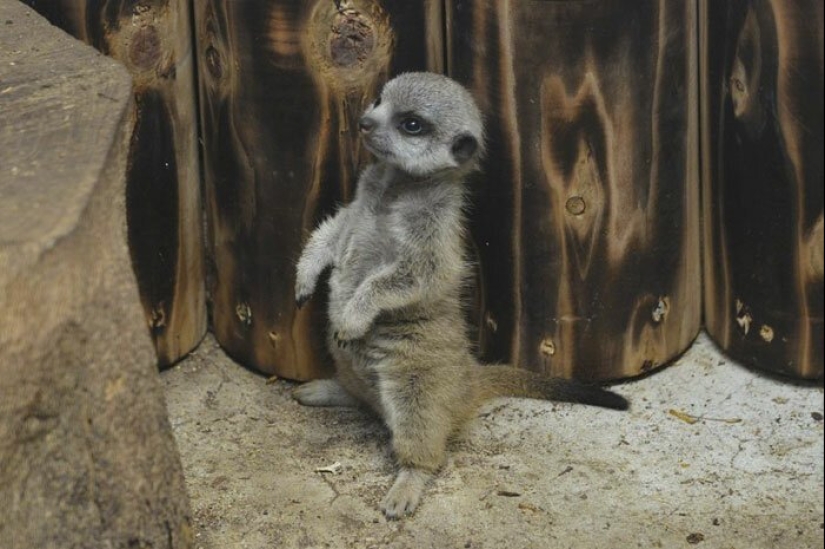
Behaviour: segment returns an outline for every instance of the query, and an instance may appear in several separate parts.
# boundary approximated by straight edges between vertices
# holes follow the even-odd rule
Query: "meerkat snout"
[[[359,119],[358,123],[359,129],[362,134],[368,134],[375,126],[375,121],[366,115],[364,115]]]

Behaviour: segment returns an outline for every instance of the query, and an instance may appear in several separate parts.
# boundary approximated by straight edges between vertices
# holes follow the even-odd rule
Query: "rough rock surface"
[[[124,198],[127,142],[134,122],[130,77],[118,64],[69,37],[15,0],[0,0],[0,503],[0,545],[3,549],[98,548],[186,548],[193,544],[190,513],[178,452],[170,430],[152,344],[141,308],[126,241]]]

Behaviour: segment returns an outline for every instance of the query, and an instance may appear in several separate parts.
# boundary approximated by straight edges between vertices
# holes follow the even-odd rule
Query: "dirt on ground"
[[[292,382],[270,380],[231,361],[210,336],[190,358],[162,374],[172,424],[182,456],[196,524],[197,546],[205,549],[264,548],[528,549],[596,549],[700,547],[730,549],[802,549],[823,547],[823,385],[781,381],[746,369],[726,359],[703,334],[692,348],[674,364],[650,376],[613,387],[633,402],[629,413],[529,400],[501,399],[489,403],[451,447],[447,465],[429,487],[416,515],[395,522],[384,519],[377,506],[394,478],[388,431],[368,413],[355,409],[302,407],[291,398]]]

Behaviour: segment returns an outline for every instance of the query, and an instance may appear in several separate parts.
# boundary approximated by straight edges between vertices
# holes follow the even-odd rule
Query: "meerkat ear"
[[[454,158],[460,165],[471,159],[478,149],[479,147],[478,141],[471,134],[464,133],[456,137],[453,141],[451,151]]]

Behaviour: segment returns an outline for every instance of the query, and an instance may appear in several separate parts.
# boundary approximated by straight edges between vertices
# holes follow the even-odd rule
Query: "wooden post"
[[[403,70],[443,70],[442,4],[437,0],[414,2],[403,0],[245,0],[205,0],[194,4],[200,79],[210,263],[209,278],[214,333],[221,344],[234,358],[263,371],[294,379],[308,379],[332,372],[325,348],[323,287],[310,305],[298,312],[294,300],[294,267],[307,234],[338,204],[351,198],[358,172],[367,158],[357,139],[357,118],[388,77]]]
[[[130,145],[127,196],[130,250],[148,325],[153,338],[160,366],[168,365],[182,357],[197,345],[205,333],[207,321],[203,255],[202,214],[197,146],[196,98],[194,84],[189,0],[155,0],[144,2],[121,0],[102,2],[82,0],[23,0],[64,30],[125,64],[133,78],[137,120]]]
[[[448,73],[472,88],[488,116],[489,155],[476,185],[473,232],[480,268],[479,323],[481,351],[486,359],[507,361],[555,375],[592,379],[620,378],[647,372],[677,356],[691,343],[700,328],[700,273],[696,27],[696,2],[683,0],[589,1],[447,0]]]
[[[62,32],[16,0],[0,0],[0,315],[0,547],[9,549],[75,547],[185,549],[193,546],[191,514],[181,465],[168,420],[152,344],[145,325],[126,240],[126,174],[130,139],[135,120],[129,74],[120,65]]]
[[[804,378],[823,377],[823,2],[819,0],[784,1],[780,0],[701,0],[702,132],[705,250],[705,313],[707,329],[721,346],[739,360],[763,369]]]

